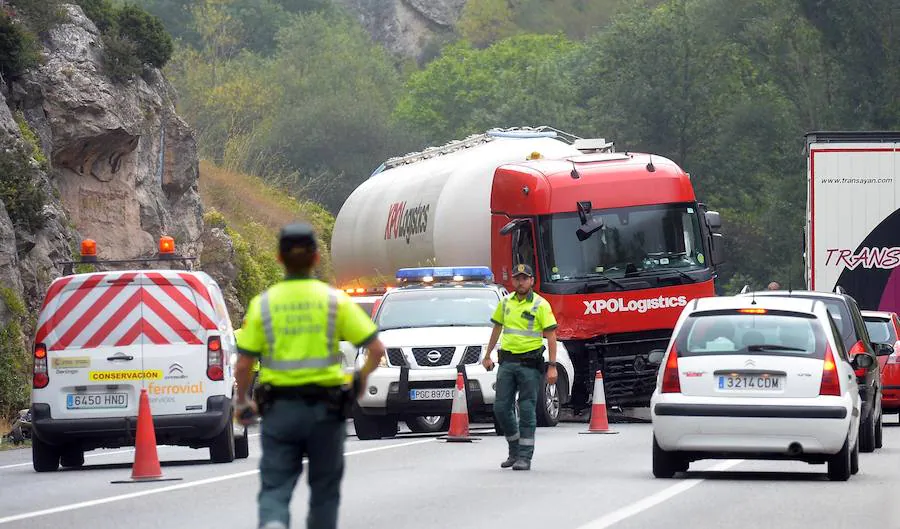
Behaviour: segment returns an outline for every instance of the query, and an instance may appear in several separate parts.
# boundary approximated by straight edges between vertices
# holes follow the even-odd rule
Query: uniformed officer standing
[[[500,464],[503,469],[511,467],[515,470],[529,470],[534,450],[536,424],[536,405],[543,378],[543,337],[547,337],[549,348],[549,361],[546,372],[548,384],[555,384],[557,379],[556,360],[557,347],[555,331],[557,324],[549,302],[533,292],[534,278],[530,265],[518,264],[511,279],[516,292],[501,300],[491,319],[494,325],[483,364],[490,371],[494,365],[490,355],[502,332],[494,414],[507,439],[509,448],[508,458]],[[515,395],[518,390],[519,424],[515,417]]]
[[[259,526],[266,529],[288,528],[290,523],[289,503],[302,470],[303,458],[308,457],[310,494],[307,529],[336,529],[343,468],[346,419],[344,412],[349,396],[338,343],[345,340],[368,349],[367,361],[358,374],[355,388],[364,387],[367,377],[377,366],[386,351],[377,336],[377,328],[368,315],[345,294],[312,277],[311,273],[319,258],[313,230],[309,225],[299,223],[285,226],[279,236],[279,258],[286,270],[286,278],[251,300],[237,344],[239,356],[235,374],[238,383],[235,416],[244,424],[251,423],[258,407],[263,420],[261,427],[262,453],[260,464],[261,488],[258,495]],[[251,381],[251,367],[256,358],[260,363],[258,397],[255,402],[246,398]]]

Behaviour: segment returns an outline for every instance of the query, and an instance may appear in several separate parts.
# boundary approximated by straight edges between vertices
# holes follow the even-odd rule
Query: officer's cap
[[[514,267],[513,273],[513,277],[523,275],[530,277],[534,277],[533,270],[529,265],[525,264],[519,264]]]
[[[314,231],[311,225],[303,222],[295,222],[287,225],[282,228],[279,235],[279,251],[283,254],[287,254],[294,250],[316,251],[317,245]]]

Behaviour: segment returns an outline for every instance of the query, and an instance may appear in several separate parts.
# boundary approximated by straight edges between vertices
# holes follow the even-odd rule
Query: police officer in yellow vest
[[[530,265],[517,264],[512,279],[515,292],[501,300],[491,319],[494,326],[486,351],[492,351],[502,333],[494,413],[508,442],[509,450],[507,459],[500,464],[503,469],[511,467],[515,470],[529,470],[534,451],[536,422],[536,409],[538,394],[542,386],[545,365],[548,384],[555,384],[557,379],[556,360],[557,349],[556,334],[557,323],[549,303],[533,291],[534,275]],[[543,338],[547,338],[549,363],[543,362]],[[495,366],[488,353],[482,363],[490,371]],[[515,395],[518,390],[519,422],[515,419]]]
[[[258,495],[259,527],[270,529],[288,528],[290,524],[289,504],[296,484],[303,470],[303,458],[308,457],[310,494],[307,529],[336,529],[343,468],[343,453],[346,430],[346,408],[352,397],[347,389],[338,342],[345,340],[368,349],[367,362],[354,378],[354,388],[364,387],[367,377],[377,366],[385,352],[372,319],[347,295],[310,276],[319,258],[314,232],[308,224],[298,223],[285,226],[279,236],[279,258],[286,270],[286,278],[251,300],[237,343],[239,355],[235,373],[238,382],[235,415],[243,424],[251,423],[256,413],[262,415],[261,432],[262,455],[260,463],[261,488]],[[258,359],[260,364],[259,383],[255,401],[246,398],[252,377],[252,364]]]

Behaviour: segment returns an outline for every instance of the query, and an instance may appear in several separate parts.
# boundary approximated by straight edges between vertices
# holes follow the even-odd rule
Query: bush
[[[0,327],[0,419],[10,419],[17,414],[18,410],[28,407],[30,380],[30,358],[23,340],[22,325],[26,312],[24,302],[10,289],[0,286],[0,301],[12,315],[10,322],[4,326]]]
[[[159,18],[134,5],[126,5],[119,11],[116,19],[120,36],[126,36],[137,44],[137,54],[141,61],[158,68],[163,67],[171,57],[174,47],[172,40]]]
[[[81,7],[86,16],[93,22],[101,32],[106,32],[111,29],[115,28],[117,12],[114,6],[107,0],[77,0],[77,4]]]
[[[5,150],[0,150],[0,179],[0,199],[5,205],[8,213],[14,225],[29,232],[35,232],[42,228],[45,220],[42,214],[42,210],[46,200],[45,194],[37,183],[36,172],[31,164],[29,155],[19,148],[12,148]]]
[[[14,118],[19,127],[20,131],[27,146],[31,150],[30,155],[40,165],[42,169],[46,170],[49,166],[49,162],[42,149],[40,140],[36,133],[32,130],[26,121],[21,111],[17,111]]]
[[[138,55],[138,51],[136,43],[128,38],[112,33],[103,36],[103,40],[105,48],[104,61],[107,75],[114,81],[118,82],[125,81],[141,73],[143,69],[143,65]]]
[[[15,77],[27,69],[37,65],[40,57],[37,39],[20,24],[15,21],[6,13],[0,10],[0,74],[5,78]]]
[[[12,0],[11,4],[16,7],[31,30],[38,34],[43,34],[53,27],[67,20],[67,16],[65,11],[62,7],[60,0]]]

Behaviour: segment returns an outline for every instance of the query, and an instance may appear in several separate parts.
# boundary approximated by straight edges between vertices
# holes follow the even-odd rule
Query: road
[[[900,487],[900,432],[895,415],[886,419],[884,449],[860,456],[860,473],[847,482],[831,483],[824,476],[825,467],[790,462],[708,461],[693,463],[690,472],[667,481],[652,478],[650,452],[651,424],[612,424],[618,435],[580,435],[587,425],[570,423],[539,429],[535,459],[530,473],[499,469],[499,462],[505,458],[505,441],[488,428],[477,432],[481,439],[471,443],[447,443],[428,436],[405,434],[389,440],[363,441],[348,437],[340,523],[342,529],[434,529],[439,528],[496,529],[498,525],[521,528],[597,529],[720,528],[763,529],[873,527],[900,528],[900,502],[894,501]],[[0,452],[0,528],[184,528],[247,529],[256,527],[255,496],[258,484],[259,437],[253,433],[250,459],[214,466],[205,459],[208,452],[176,447],[159,447],[165,477],[180,481],[117,484],[110,481],[128,479],[134,454],[129,450],[89,451],[84,468],[49,474],[33,473],[29,449]],[[292,507],[294,528],[304,527],[307,496],[305,480],[298,486]]]

